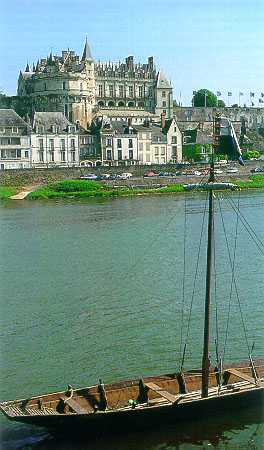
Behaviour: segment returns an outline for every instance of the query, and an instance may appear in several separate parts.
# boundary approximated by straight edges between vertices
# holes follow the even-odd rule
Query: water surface
[[[17,202],[6,201],[1,203],[1,319],[1,400],[27,397],[35,394],[64,389],[69,383],[76,387],[97,383],[99,377],[107,382],[134,377],[171,372],[179,368],[183,345],[187,341],[185,368],[200,368],[204,290],[205,237],[200,238],[204,215],[204,194],[197,194],[186,199],[182,196],[140,197],[102,201],[94,200],[67,200],[40,202],[21,201]],[[254,357],[263,357],[263,256],[258,238],[264,240],[263,211],[264,193],[240,193],[239,204],[245,221],[238,223],[230,202],[221,198],[216,201],[216,251],[218,255],[212,317],[215,326],[217,312],[219,345],[226,362],[243,360],[254,342]],[[3,448],[31,449],[121,449],[164,450],[198,448],[211,444],[221,448],[261,448],[263,425],[252,412],[239,416],[235,424],[232,417],[226,417],[222,426],[217,422],[189,425],[182,430],[174,429],[116,438],[91,444],[58,442],[45,433],[1,419]],[[232,261],[235,252],[235,274],[239,299],[230,287],[232,278],[225,231],[228,235],[228,246]],[[256,233],[253,240],[244,234],[246,223],[251,224]],[[184,271],[184,233],[186,237],[186,263]],[[212,363],[215,363],[215,344],[211,349]],[[237,205],[238,194],[233,194],[231,198]],[[200,265],[196,266],[199,247],[200,251]],[[183,275],[185,280],[185,294],[183,299]],[[194,286],[194,275],[197,269],[197,280]],[[217,334],[213,330],[212,343]],[[225,228],[220,227],[223,217]],[[191,300],[192,313],[189,321]]]

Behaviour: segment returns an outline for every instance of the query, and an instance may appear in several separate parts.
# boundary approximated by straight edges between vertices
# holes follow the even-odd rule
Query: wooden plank
[[[240,378],[253,384],[256,384],[256,382],[254,378],[248,375],[243,373],[236,369],[232,368],[228,369],[225,371],[236,376],[239,378]]]
[[[169,401],[173,403],[181,397],[181,395],[178,395],[176,396],[168,392],[158,385],[152,382],[145,382],[145,385],[150,389],[156,392],[160,395],[165,398]]]
[[[66,396],[62,396],[59,398],[65,402],[63,403],[65,403],[70,406],[70,407],[75,413],[80,414],[87,414],[88,412],[88,410],[87,410],[82,407],[72,398],[67,398]]]

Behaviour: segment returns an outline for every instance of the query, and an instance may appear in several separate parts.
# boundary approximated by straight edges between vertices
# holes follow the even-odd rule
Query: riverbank
[[[41,187],[33,192],[29,193],[26,198],[31,200],[40,199],[65,198],[72,198],[97,197],[104,198],[126,196],[144,195],[151,194],[170,194],[181,193],[185,191],[185,184],[181,183],[170,184],[161,186],[156,184],[151,185],[146,185],[145,187],[133,185],[124,185],[110,186],[104,183],[88,180],[65,180],[54,183],[51,183]],[[247,181],[239,180],[233,180],[231,181],[241,189],[264,189],[264,175],[251,175]],[[19,192],[19,188],[2,186],[0,188],[0,198],[10,198]],[[202,189],[197,188],[197,192]]]

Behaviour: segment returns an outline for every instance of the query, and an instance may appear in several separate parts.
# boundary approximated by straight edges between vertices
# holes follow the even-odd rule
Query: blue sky
[[[264,34],[264,0],[131,0],[126,2],[119,0],[0,0],[0,89],[11,95],[15,95],[19,70],[25,68],[27,61],[31,63],[41,57],[45,57],[52,49],[55,54],[69,47],[78,53],[82,52],[85,38],[87,35],[94,59],[104,61],[119,61],[130,55],[134,55],[136,61],[144,62],[148,56],[154,56],[157,67],[162,68],[174,86],[174,98],[186,105],[190,104],[193,91],[203,88],[222,92],[222,97],[227,103],[227,92],[231,91],[233,95],[230,99],[230,103],[237,103],[239,90],[245,94],[240,100],[249,104],[249,92],[255,92],[255,103],[264,89],[264,56],[263,52]]]

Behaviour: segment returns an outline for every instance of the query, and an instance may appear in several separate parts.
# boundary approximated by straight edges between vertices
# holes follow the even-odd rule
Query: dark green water
[[[0,207],[1,237],[1,319],[1,400],[26,397],[36,394],[64,389],[69,383],[76,387],[97,383],[99,377],[108,382],[120,379],[170,372],[178,369],[180,360],[181,334],[185,340],[204,208],[204,195],[196,195],[187,199],[186,283],[184,309],[182,314],[183,247],[185,199],[180,196],[144,197],[103,201],[19,202],[2,202]],[[168,450],[206,448],[211,445],[221,449],[263,449],[263,424],[253,411],[246,411],[235,418],[230,416],[202,421],[172,429],[164,429],[95,441],[89,444],[59,442],[45,433],[11,423],[1,416],[2,449],[91,449],[95,450],[114,449]],[[255,341],[254,357],[262,357],[264,337],[263,322],[263,256],[256,245],[244,232],[244,228],[239,221],[235,271],[249,346]],[[247,346],[241,321],[240,309],[235,293],[229,306],[231,276],[224,231],[220,229],[221,215],[217,200],[216,226],[217,232],[216,251],[219,256],[216,265],[216,281],[220,344],[223,350],[228,313],[230,309],[229,335],[225,352],[225,361],[238,361],[247,358]],[[205,243],[203,239],[192,310],[185,368],[200,367],[200,358],[204,293],[204,273]],[[241,211],[260,239],[264,242],[264,193],[240,194]],[[233,255],[236,230],[236,217],[229,203],[220,198],[231,254]],[[212,345],[212,363],[216,360]],[[237,194],[233,194],[232,199],[237,202]],[[215,323],[215,306],[212,317]]]

